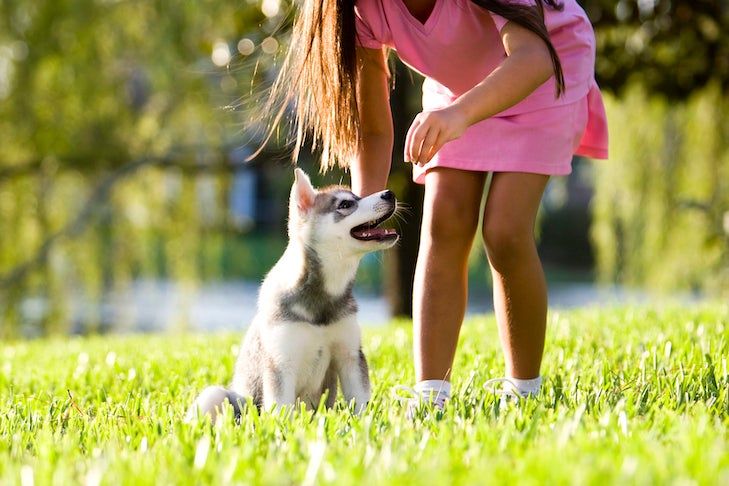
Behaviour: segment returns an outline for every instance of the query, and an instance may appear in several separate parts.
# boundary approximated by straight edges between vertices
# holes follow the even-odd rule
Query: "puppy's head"
[[[399,236],[395,230],[378,227],[395,213],[397,202],[392,191],[382,191],[363,198],[358,197],[347,188],[339,186],[318,190],[313,187],[308,177],[302,170],[297,168],[295,172],[295,180],[292,188],[289,207],[289,235],[292,239],[296,238],[312,247],[324,247],[342,252],[355,253],[363,253],[391,247],[398,241]]]

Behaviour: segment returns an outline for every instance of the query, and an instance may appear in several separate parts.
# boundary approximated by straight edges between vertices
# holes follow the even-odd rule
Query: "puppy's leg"
[[[220,386],[209,386],[203,390],[192,405],[188,410],[185,417],[184,422],[189,423],[197,416],[208,415],[213,423],[222,411],[222,407],[226,406],[226,402],[233,407],[234,414],[237,420],[240,416],[241,410],[245,403],[244,397],[232,391]]]
[[[289,367],[281,366],[270,362],[264,364],[263,377],[263,404],[265,409],[269,410],[282,408],[287,408],[292,409],[295,403],[296,397],[296,391],[295,374],[291,371]]]
[[[345,400],[350,403],[354,400],[355,411],[358,415],[362,412],[368,403],[371,394],[370,389],[368,366],[366,359],[361,349],[355,350],[340,348],[333,356]]]
[[[325,376],[322,388],[321,396],[327,393],[326,403],[325,404],[327,408],[332,408],[336,402],[337,392],[337,372],[333,364],[330,364]]]

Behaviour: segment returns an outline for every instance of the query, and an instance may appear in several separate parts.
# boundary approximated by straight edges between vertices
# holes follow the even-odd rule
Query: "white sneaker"
[[[491,392],[500,397],[500,407],[502,408],[510,402],[514,402],[518,403],[527,398],[537,396],[534,393],[524,392],[520,390],[515,382],[508,378],[504,377],[500,378],[489,379],[484,383],[483,388]],[[502,385],[501,387],[497,388],[498,383]]]
[[[398,385],[392,388],[394,398],[399,401],[404,403],[406,410],[406,417],[412,421],[420,413],[426,413],[431,411],[438,415],[442,414],[445,408],[445,404],[450,398],[447,394],[440,391],[431,389],[419,391],[413,388],[402,385]]]

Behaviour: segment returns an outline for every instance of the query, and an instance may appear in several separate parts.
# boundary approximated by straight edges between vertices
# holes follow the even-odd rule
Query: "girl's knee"
[[[482,231],[483,241],[490,261],[493,267],[498,270],[507,268],[523,259],[524,255],[532,251],[535,245],[533,229],[523,227],[523,225],[507,221],[496,221],[484,221]]]
[[[474,236],[478,222],[478,207],[461,201],[454,197],[444,197],[437,201],[424,217],[423,224],[423,237],[429,238],[437,243],[448,243],[454,245],[470,246]]]

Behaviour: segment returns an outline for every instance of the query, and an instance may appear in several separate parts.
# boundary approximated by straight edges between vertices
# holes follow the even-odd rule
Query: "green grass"
[[[464,326],[454,374],[455,397],[442,419],[408,421],[390,394],[392,385],[413,383],[408,323],[366,330],[364,347],[371,363],[375,399],[362,417],[354,417],[345,409],[295,414],[292,418],[247,412],[239,426],[227,419],[217,425],[180,423],[185,409],[202,386],[229,381],[240,335],[140,335],[45,340],[4,344],[0,350],[0,484],[12,484],[33,479],[35,484],[204,484],[449,484],[453,483],[560,484],[729,484],[729,305],[679,309],[632,308],[551,313],[544,369],[546,384],[539,399],[499,411],[497,398],[481,389],[482,382],[503,373],[493,317],[473,319]]]

